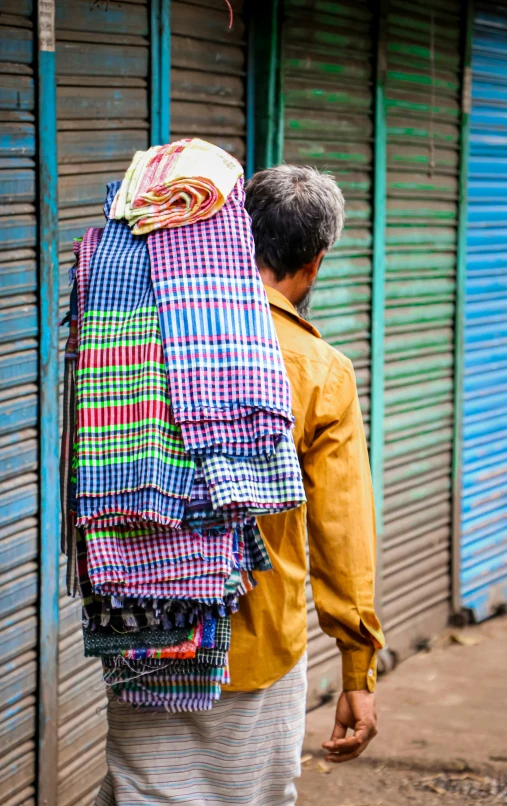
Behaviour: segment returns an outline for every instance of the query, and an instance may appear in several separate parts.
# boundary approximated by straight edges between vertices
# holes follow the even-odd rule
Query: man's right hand
[[[329,752],[325,759],[334,763],[344,763],[360,756],[378,732],[375,694],[365,690],[341,692],[337,705],[334,729],[330,741],[324,742],[322,747]],[[347,729],[354,730],[353,735],[347,738]]]

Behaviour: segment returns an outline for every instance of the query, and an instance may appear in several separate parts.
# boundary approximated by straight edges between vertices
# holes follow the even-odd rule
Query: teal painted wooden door
[[[31,0],[3,1],[0,22],[0,422],[0,803],[30,803],[35,791],[37,648],[38,507],[37,410],[38,388],[38,339],[36,241],[36,154],[34,52]]]

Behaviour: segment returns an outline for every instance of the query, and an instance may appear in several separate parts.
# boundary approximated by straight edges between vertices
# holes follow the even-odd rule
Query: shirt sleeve
[[[375,555],[376,549],[375,520],[372,485],[364,428],[359,403],[354,373],[350,362],[337,354],[314,408],[314,422],[310,424],[308,436],[311,440],[303,459],[303,468],[307,498],[310,575],[314,598],[321,628],[329,635],[336,638],[342,657],[343,686],[345,690],[374,689],[376,681],[376,652],[385,644],[382,630],[374,608]]]

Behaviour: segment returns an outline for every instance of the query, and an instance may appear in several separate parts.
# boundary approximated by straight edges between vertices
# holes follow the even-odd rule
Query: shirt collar
[[[309,322],[298,314],[295,308],[289,300],[278,290],[270,286],[264,286],[270,305],[288,313],[297,320],[300,325],[318,338],[321,338],[319,331]]]

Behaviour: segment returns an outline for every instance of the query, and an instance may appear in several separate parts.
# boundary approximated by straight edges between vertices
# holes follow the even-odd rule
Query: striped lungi
[[[224,692],[211,711],[192,713],[134,710],[130,706],[111,700],[108,707],[108,734],[106,751],[108,771],[94,806],[137,806],[143,804],[162,806],[181,802],[193,806],[244,804],[248,806],[290,806],[296,802],[297,795],[294,781],[300,774],[300,759],[305,727],[306,661],[305,655],[293,670],[269,688],[252,692],[232,693]]]

